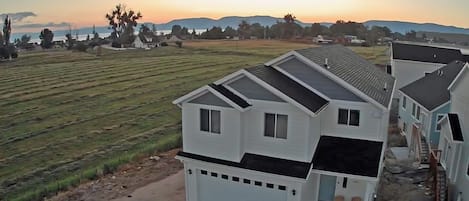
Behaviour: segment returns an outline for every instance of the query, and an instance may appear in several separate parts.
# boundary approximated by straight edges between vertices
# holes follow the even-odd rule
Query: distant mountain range
[[[173,20],[167,23],[159,24],[155,24],[158,31],[170,31],[173,25],[179,25],[183,27],[186,27],[190,30],[195,29],[200,31],[201,30],[209,29],[215,26],[224,28],[228,26],[235,28],[237,28],[239,23],[243,20],[245,20],[250,23],[259,23],[264,26],[271,26],[279,21],[283,21],[283,19],[269,16],[252,16],[248,17],[231,16],[218,19],[202,18],[190,18]],[[437,32],[442,33],[465,34],[469,34],[469,29],[459,27],[435,24],[433,23],[420,23],[396,21],[372,20],[363,22],[367,27],[375,26],[386,26],[392,30],[390,31],[404,33],[413,30],[423,32]],[[77,33],[81,35],[92,34],[92,27],[87,27],[76,30],[72,30],[73,34]],[[105,25],[100,27],[96,27],[96,31],[99,33],[108,35],[111,31]],[[12,38],[18,38],[25,34],[30,34],[34,40],[40,33],[14,33]],[[62,37],[69,31],[66,30],[54,30],[54,35]],[[297,22],[302,26],[309,26],[312,24],[299,21]],[[330,26],[334,23],[325,22],[320,23],[326,26]],[[154,23],[148,22],[143,23],[151,27]]]

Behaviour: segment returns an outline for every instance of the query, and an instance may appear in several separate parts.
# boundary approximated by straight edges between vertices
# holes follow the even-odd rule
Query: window
[[[238,182],[239,181],[239,177],[232,177],[232,181]]]
[[[406,96],[403,96],[402,103],[402,107],[405,111],[406,110],[407,100]]]
[[[347,188],[348,179],[349,178],[345,177],[344,176],[342,186],[343,188]]]
[[[220,134],[221,128],[221,118],[220,111],[215,110],[201,109],[200,110],[200,130],[203,131],[218,134]]]
[[[417,120],[420,120],[421,113],[421,109],[420,106],[417,106],[417,111],[416,116]]]
[[[441,125],[442,124],[438,123],[444,116],[443,114],[439,114],[437,115],[436,124],[436,131],[440,131],[441,129]]]
[[[274,188],[274,185],[269,183],[267,183],[266,186],[268,188]]]
[[[201,170],[201,174],[206,175],[207,175],[207,171],[205,170]]]
[[[268,137],[284,139],[287,139],[287,134],[288,116],[286,115],[276,114],[266,113],[265,116],[265,123],[264,136]]]
[[[286,190],[286,186],[280,185],[278,187],[279,190],[284,190],[282,191]]]
[[[412,105],[412,116],[414,116],[415,118],[416,114],[416,105],[414,102]]]
[[[248,179],[243,179],[243,183],[248,184],[250,184],[252,182]]]
[[[218,174],[213,172],[211,174],[212,177],[218,177]]]
[[[338,124],[354,126],[359,126],[360,118],[360,112],[361,111],[357,110],[339,109],[338,120]]]
[[[228,175],[222,174],[221,177],[223,179],[228,180]]]
[[[254,185],[258,186],[262,186],[262,182],[258,181],[256,181],[255,180]]]

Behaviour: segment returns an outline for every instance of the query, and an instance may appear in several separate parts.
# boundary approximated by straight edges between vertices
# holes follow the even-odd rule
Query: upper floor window
[[[359,126],[360,116],[360,112],[359,110],[339,109],[338,120],[338,124],[354,126]]]
[[[407,99],[406,96],[403,96],[402,103],[402,107],[405,111],[407,103]]]
[[[435,124],[436,122],[436,131],[440,131],[441,129],[441,123],[438,122],[445,116],[442,114],[438,114],[436,120]]]
[[[416,103],[412,103],[412,116],[414,116],[415,118],[416,114]]]
[[[284,139],[287,139],[287,134],[288,116],[286,115],[278,114],[266,113],[265,116],[265,123],[264,136],[268,137]]]
[[[220,111],[216,110],[202,109],[200,109],[200,130],[203,131],[218,134],[220,134],[221,126],[221,118]]]

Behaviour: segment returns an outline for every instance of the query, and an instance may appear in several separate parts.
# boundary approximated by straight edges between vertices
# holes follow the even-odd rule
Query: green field
[[[212,42],[189,42],[184,44],[185,48],[165,47],[149,51],[133,50],[122,52],[104,51],[102,56],[96,57],[92,52],[84,53],[61,51],[26,53],[21,54],[18,60],[10,62],[0,62],[0,200],[22,200],[39,199],[43,196],[78,184],[82,181],[113,170],[117,165],[130,161],[137,155],[148,154],[178,146],[180,141],[180,109],[171,104],[172,100],[190,91],[244,67],[264,62],[290,50],[308,47],[309,45],[276,41],[214,41]],[[374,62],[382,62],[386,60],[384,47],[375,49],[365,48],[353,48],[358,52]]]

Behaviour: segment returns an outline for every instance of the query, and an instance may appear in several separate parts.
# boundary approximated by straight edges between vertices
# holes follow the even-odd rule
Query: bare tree
[[[142,18],[141,12],[136,12],[131,9],[127,10],[124,4],[118,4],[110,13],[106,14],[105,18],[109,21],[110,29],[114,30],[111,35],[114,39],[118,39],[122,43],[127,44],[131,43],[134,36],[134,28],[138,25],[137,20]]]

